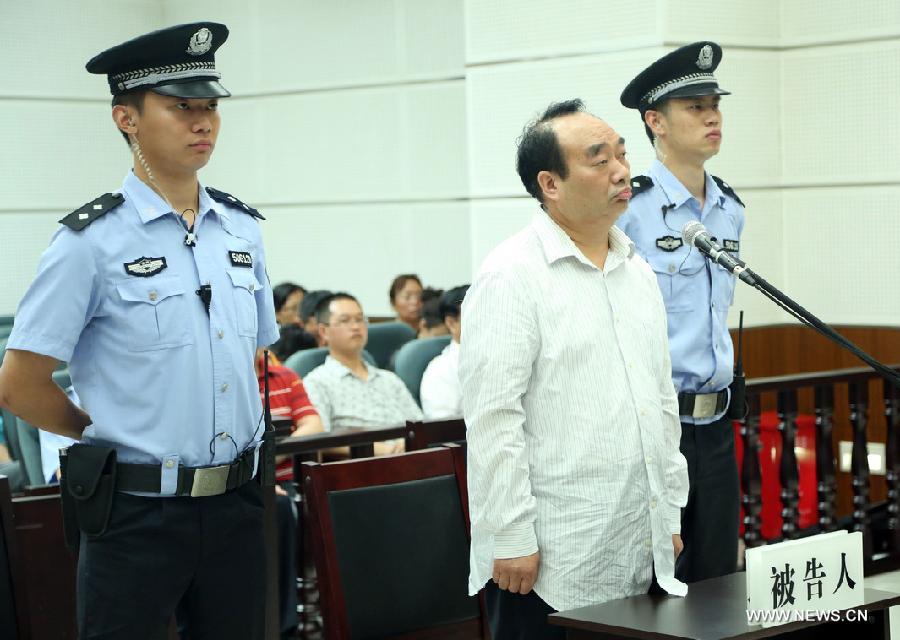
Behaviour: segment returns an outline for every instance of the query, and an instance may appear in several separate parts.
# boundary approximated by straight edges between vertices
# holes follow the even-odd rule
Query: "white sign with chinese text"
[[[843,530],[746,550],[747,611],[800,610],[842,610],[861,605],[864,601],[864,587],[862,533]],[[773,626],[778,622],[763,622],[763,626]]]

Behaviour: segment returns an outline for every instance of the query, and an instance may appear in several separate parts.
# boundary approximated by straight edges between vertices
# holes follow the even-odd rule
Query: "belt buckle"
[[[191,492],[191,497],[203,497],[219,495],[225,493],[227,486],[227,481],[230,469],[230,465],[220,465],[222,466],[194,468],[194,471]]]
[[[695,395],[694,406],[692,417],[697,418],[708,418],[714,416],[716,412],[718,397],[718,393],[711,393],[709,394],[699,394]]]

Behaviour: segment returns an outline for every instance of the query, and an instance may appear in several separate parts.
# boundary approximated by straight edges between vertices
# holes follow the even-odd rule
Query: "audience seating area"
[[[281,426],[276,454],[293,458],[300,517],[296,545],[302,638],[488,638],[482,600],[467,596],[469,528],[465,462],[466,424],[460,419],[413,423],[375,429],[350,428],[298,438],[286,438],[290,428]],[[867,573],[900,568],[900,393],[867,368],[747,381],[748,416],[734,425],[742,478],[742,535],[747,547],[844,527],[864,531]],[[0,475],[0,640],[54,640],[75,638],[75,555],[64,544],[58,487],[43,486],[38,430],[4,410],[2,418],[10,455],[25,469],[25,492],[13,495],[8,480]],[[450,337],[416,339],[413,330],[400,322],[371,325],[365,359],[374,365],[395,370],[418,403],[421,378],[429,362],[448,345]],[[886,441],[887,501],[873,504],[869,496],[870,474],[866,457],[868,416],[882,416]],[[832,444],[832,423],[846,413],[853,435],[853,468],[840,484]],[[298,351],[284,363],[303,377],[327,358],[327,348]],[[267,494],[268,567],[277,568],[278,539],[273,536],[275,519],[274,492]],[[406,453],[374,458],[374,443],[404,438]],[[277,609],[269,606],[266,639],[279,639]],[[839,493],[855,505],[850,518],[838,518]],[[0,316],[0,354],[1,358],[11,322]],[[54,381],[64,389],[71,384],[67,369],[54,372]],[[333,459],[340,447],[349,449],[350,459],[321,463],[323,455]],[[277,601],[277,582],[271,579],[266,586],[269,604]]]

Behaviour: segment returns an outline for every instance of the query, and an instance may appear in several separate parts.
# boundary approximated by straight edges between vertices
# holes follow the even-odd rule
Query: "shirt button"
[[[252,292],[254,291],[255,287],[255,285],[251,284],[249,286],[249,291]]]
[[[149,292],[148,297],[150,301],[156,301],[158,297],[158,293],[156,291],[153,291]]]
[[[218,329],[217,335],[219,339],[223,339],[224,335],[224,331],[220,329],[219,331]]]
[[[221,440],[227,440],[229,436],[230,435],[226,432],[224,432],[220,434],[219,437]]]
[[[674,273],[676,270],[676,268],[674,264],[670,264],[668,268],[669,273]]]
[[[165,467],[169,469],[170,469],[174,468],[175,464],[176,463],[172,460],[166,460],[165,463]]]
[[[655,509],[657,505],[657,503],[656,499],[651,499],[650,504],[651,509]]]
[[[652,540],[646,540],[644,544],[645,547],[649,549],[650,548],[652,547]]]
[[[221,392],[223,392],[223,393],[227,391],[228,387],[229,386],[227,382],[221,385]]]
[[[653,458],[649,456],[646,458],[646,462],[648,465],[651,464],[653,462]]]

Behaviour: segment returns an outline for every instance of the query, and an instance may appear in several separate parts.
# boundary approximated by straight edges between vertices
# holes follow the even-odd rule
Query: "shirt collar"
[[[135,207],[141,219],[142,223],[146,224],[168,213],[174,213],[168,203],[148,185],[138,178],[132,170],[128,172],[123,184],[122,190]],[[200,216],[204,212],[214,210],[213,201],[202,184],[199,182],[199,202]],[[229,215],[217,210],[218,214],[227,219]]]
[[[552,220],[546,212],[542,211],[535,214],[532,221],[533,226],[543,249],[546,261],[550,264],[567,257],[573,257],[587,265],[597,268],[584,255],[562,228]],[[607,265],[607,270],[626,260],[631,258],[634,253],[634,244],[628,236],[614,225],[609,232],[610,257],[615,256],[612,263]]]
[[[356,377],[351,370],[339,361],[330,355],[327,355],[324,365],[339,379],[348,376]],[[363,357],[362,361],[367,370],[369,380],[370,380],[378,376],[378,369],[369,364]]]
[[[655,159],[651,165],[649,172],[650,176],[663,191],[670,203],[677,208],[681,207],[684,203],[693,198],[691,194],[663,163],[659,159]],[[706,202],[724,206],[725,196],[708,172],[705,172],[705,180]],[[705,209],[712,205],[706,204]]]

